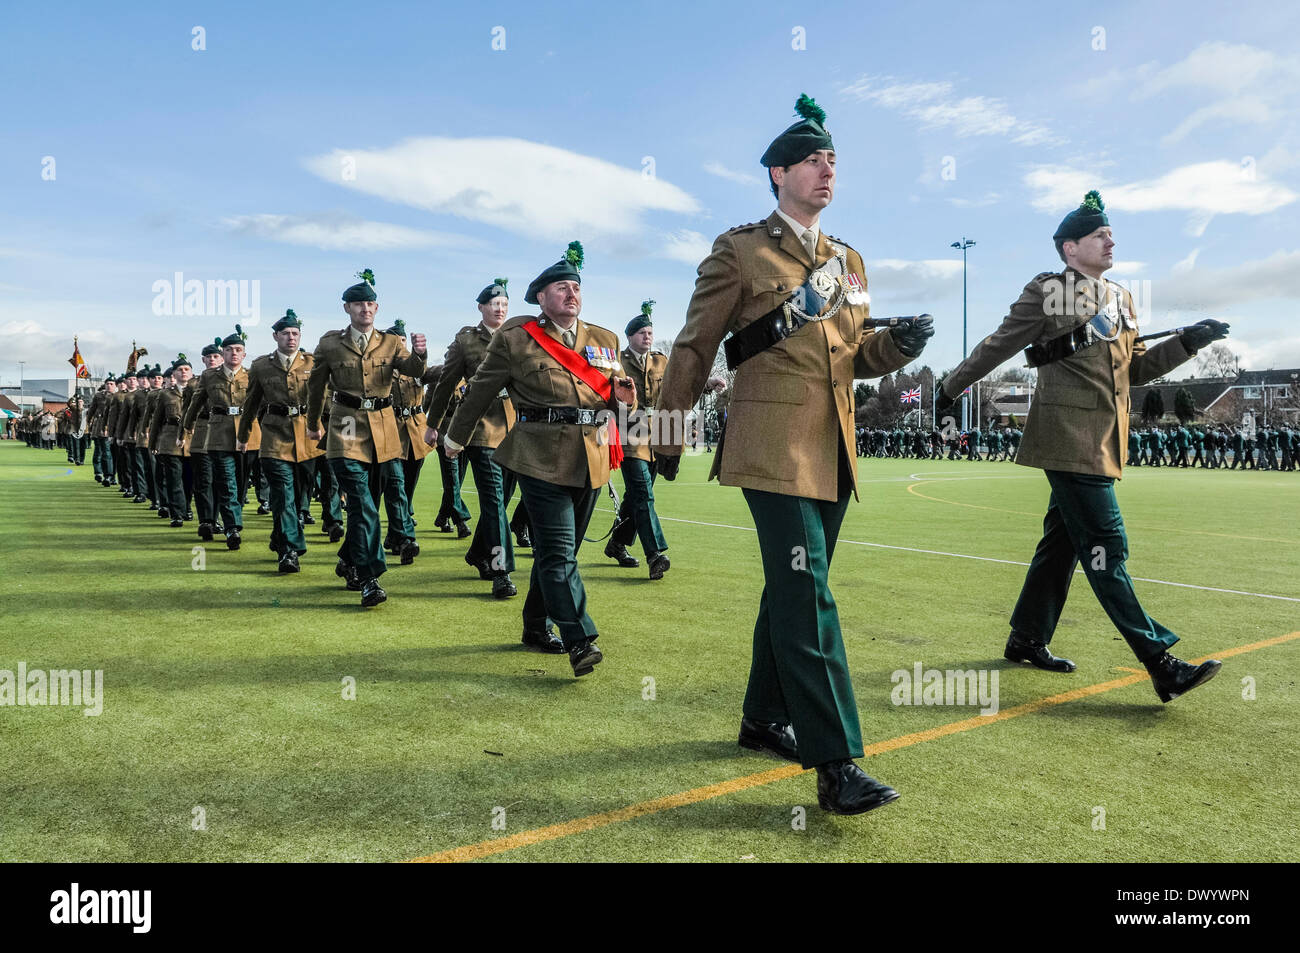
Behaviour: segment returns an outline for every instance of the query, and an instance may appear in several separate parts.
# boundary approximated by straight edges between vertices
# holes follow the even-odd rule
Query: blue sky
[[[1049,237],[1062,215],[1094,186],[1106,197],[1117,242],[1115,279],[1138,282],[1149,330],[1213,315],[1233,322],[1232,344],[1251,367],[1300,366],[1300,332],[1294,319],[1300,266],[1299,16],[1287,4],[1096,4],[1074,11],[1035,4],[668,4],[242,4],[29,5],[6,14],[0,78],[9,95],[0,160],[0,379],[62,375],[75,333],[91,367],[121,371],[133,337],[161,362],[231,330],[235,317],[154,314],[156,280],[257,281],[261,322],[248,330],[253,353],[271,348],[269,324],[289,306],[306,321],[305,340],[344,323],[339,294],[363,266],[376,270],[381,322],[401,317],[439,353],[460,326],[477,320],[473,296],[496,275],[509,276],[518,314],[525,285],[576,237],[586,246],[584,319],[621,331],[644,297],[654,297],[660,337],[679,330],[700,258],[721,230],[761,218],[774,207],[758,159],[805,91],[823,104],[839,155],[837,194],[821,225],[863,253],[876,316],[931,311],[940,328],[924,359],[942,369],[961,359],[961,269],[951,241],[970,236],[970,344],[994,329],[1027,280],[1058,265]],[[192,49],[197,25],[206,49]]]

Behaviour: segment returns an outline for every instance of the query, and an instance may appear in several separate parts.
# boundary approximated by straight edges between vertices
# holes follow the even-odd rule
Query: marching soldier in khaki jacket
[[[657,475],[655,459],[651,449],[653,407],[657,404],[668,360],[667,355],[653,350],[654,336],[652,317],[653,299],[642,302],[641,312],[629,322],[625,329],[628,345],[620,354],[622,365],[636,385],[639,410],[630,415],[626,427],[620,426],[624,443],[624,460],[621,468],[625,490],[604,554],[625,567],[634,568],[640,564],[628,551],[627,546],[640,537],[651,580],[661,579],[670,567],[666,551],[668,547],[655,508],[653,485]],[[725,381],[720,377],[711,377],[706,386],[717,393],[726,389]]]
[[[132,395],[138,385],[134,372],[129,371],[124,373],[120,381],[121,385],[110,406],[106,426],[112,450],[116,457],[115,465],[122,497],[134,497],[134,460],[133,453],[127,443],[127,425],[130,414]]]
[[[188,436],[190,443],[190,460],[193,476],[194,507],[198,521],[198,534],[201,540],[210,541],[214,536],[216,515],[213,486],[213,472],[211,462],[205,450],[210,412],[205,410],[198,413],[194,419],[193,430]],[[223,360],[220,337],[202,349],[201,356],[204,371],[222,366]],[[201,374],[190,378],[183,391],[183,418],[200,387]]]
[[[313,364],[313,357],[300,350],[301,323],[294,310],[289,310],[271,326],[277,349],[254,360],[249,375],[249,384],[236,436],[238,449],[244,449],[260,416],[261,440],[259,455],[262,471],[268,480],[271,512],[274,523],[270,546],[278,555],[280,573],[299,572],[299,557],[307,552],[300,515],[307,488],[313,481],[315,460],[324,453],[307,436],[306,416],[309,377]]]
[[[477,423],[465,451],[472,468],[480,509],[474,537],[464,558],[469,565],[477,570],[481,579],[492,580],[492,596],[503,599],[517,595],[517,590],[509,575],[515,570],[514,550],[507,509],[517,483],[513,471],[502,468],[494,458],[498,447],[515,423],[516,417],[512,400],[498,391]],[[482,318],[478,324],[461,328],[447,349],[441,375],[429,403],[429,427],[423,437],[430,445],[437,444],[438,431],[434,424],[448,411],[458,380],[472,380],[485,357],[490,343],[507,318],[509,302],[506,278],[498,278],[480,292],[476,300]],[[455,469],[460,464],[453,462],[448,465]]]
[[[702,262],[682,333],[674,341],[656,413],[655,449],[663,478],[675,479],[684,440],[685,419],[705,385],[723,336],[734,332],[726,347],[730,366],[736,367],[724,439],[713,459],[713,473],[724,485],[741,487],[755,524],[765,574],[738,743],[818,768],[818,804],[835,813],[855,815],[890,802],[898,793],[866,775],[852,759],[863,756],[861,731],[835,603],[826,580],[839,528],[857,484],[853,381],[898,370],[919,355],[932,331],[927,320],[878,334],[871,329],[863,261],[854,249],[820,231],[820,212],[831,202],[836,178],[834,149],[820,107],[803,95],[795,108],[803,118],[774,140],[762,158],[780,205],[766,220],[723,233]]]
[[[112,450],[112,443],[108,428],[109,415],[118,389],[117,379],[111,373],[104,379],[104,388],[96,397],[92,404],[91,434],[95,443],[93,462],[98,480],[104,487],[116,484],[116,460]]]
[[[395,369],[392,392],[393,408],[401,450],[399,459],[400,481],[393,480],[394,468],[387,468],[381,488],[387,520],[384,549],[400,557],[401,565],[409,565],[420,552],[416,542],[413,509],[414,490],[423,461],[430,449],[422,440],[425,417],[422,402],[424,389],[419,378],[406,375]],[[399,319],[385,333],[405,340],[407,334],[404,321]]]
[[[157,404],[165,386],[170,385],[170,373],[165,373],[158,363],[152,369],[150,381],[151,387],[146,406],[146,438],[149,451],[149,461],[150,473],[153,479],[155,506],[151,506],[157,513],[160,518],[170,518],[170,514],[165,500],[162,465],[157,452],[157,437],[152,425]]]
[[[192,498],[193,476],[189,459],[188,441],[181,427],[185,387],[192,378],[192,367],[183,352],[172,364],[170,370],[171,384],[157,390],[150,429],[153,450],[160,465],[160,498],[170,517],[171,528],[182,528],[185,519],[191,519],[190,502]]]
[[[963,390],[1025,347],[1030,363],[1039,367],[1037,384],[1016,463],[1044,470],[1052,491],[1043,531],[1012,617],[1005,657],[1051,671],[1073,672],[1074,663],[1047,650],[1079,561],[1104,610],[1150,673],[1158,696],[1165,703],[1212,678],[1222,665],[1215,659],[1193,666],[1168,654],[1178,636],[1149,616],[1139,603],[1125,565],[1128,543],[1113,484],[1121,477],[1129,427],[1130,388],[1160,377],[1212,342],[1227,336],[1228,324],[1204,320],[1149,350],[1137,340],[1137,317],[1129,291],[1102,278],[1113,263],[1113,237],[1100,195],[1093,190],[1061,223],[1053,237],[1065,271],[1040,274],[1026,286],[997,331],[982,341],[945,381],[936,407],[943,411]]]
[[[240,489],[244,484],[244,451],[238,449],[236,436],[241,420],[249,382],[247,370],[243,366],[246,336],[237,324],[234,332],[221,340],[223,363],[202,373],[199,387],[184,413],[183,430],[192,431],[201,413],[208,412],[208,429],[203,449],[207,453],[213,472],[214,513],[220,517],[228,549],[240,549],[242,526],[242,508],[239,502]],[[246,448],[255,450],[260,444],[260,428],[254,419]]]
[[[580,272],[583,248],[572,241],[564,259],[544,271],[530,285],[524,301],[540,305],[542,316],[509,318],[494,335],[443,440],[453,460],[472,439],[480,419],[506,389],[518,418],[493,455],[495,463],[515,473],[532,522],[534,557],[529,589],[523,608],[523,643],[550,653],[567,650],[575,676],[587,675],[604,656],[594,643],[599,634],[586,609],[586,594],[575,559],[601,487],[609,480],[612,452],[621,457],[621,446],[611,446],[606,416],[617,415],[620,402],[635,406],[635,389],[618,363],[618,335],[577,319],[581,309]],[[557,640],[548,619],[560,629]]]
[[[384,480],[401,481],[401,442],[391,402],[394,370],[418,378],[426,368],[425,335],[412,333],[412,352],[408,352],[400,337],[376,330],[374,324],[378,306],[373,274],[368,268],[358,275],[364,280],[345,289],[342,302],[351,322],[344,330],[326,332],[315,349],[314,364],[309,378],[307,422],[309,439],[319,439],[327,389],[330,401],[327,459],[341,491],[347,498],[347,527],[336,572],[345,579],[349,589],[360,590],[362,606],[380,605],[387,597],[377,578],[387,569],[379,531],[376,498]]]
[[[156,490],[151,457],[148,447],[148,401],[152,383],[152,369],[146,366],[136,372],[137,388],[132,395],[130,405],[131,414],[127,424],[132,450],[135,491],[134,503],[150,502],[150,510],[157,509]]]

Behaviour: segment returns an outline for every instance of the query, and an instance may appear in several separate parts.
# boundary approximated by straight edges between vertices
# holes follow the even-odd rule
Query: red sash
[[[546,352],[572,374],[588,386],[603,400],[609,401],[612,390],[611,382],[576,352],[551,337],[542,330],[535,318],[521,325],[524,329]],[[624,454],[615,418],[611,417],[606,425],[611,469],[620,469]]]

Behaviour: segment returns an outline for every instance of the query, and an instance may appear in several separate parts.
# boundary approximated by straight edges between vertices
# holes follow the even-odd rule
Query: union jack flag
[[[920,387],[903,391],[900,396],[901,403],[921,403],[921,392]]]

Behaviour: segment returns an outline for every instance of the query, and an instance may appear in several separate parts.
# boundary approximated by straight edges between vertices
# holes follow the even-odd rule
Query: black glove
[[[933,318],[927,314],[919,315],[915,320],[890,329],[894,343],[903,354],[911,359],[919,356],[924,348],[928,339],[934,335]]]
[[[948,396],[941,386],[937,394],[935,405],[935,412],[938,413],[945,411],[955,405],[956,400]]]
[[[1185,328],[1179,336],[1186,350],[1193,354],[1212,343],[1228,336],[1230,326],[1226,323],[1211,319],[1205,319],[1194,325]]]
[[[665,454],[656,456],[656,467],[658,475],[670,482],[675,480],[677,476],[680,463],[680,455]]]

